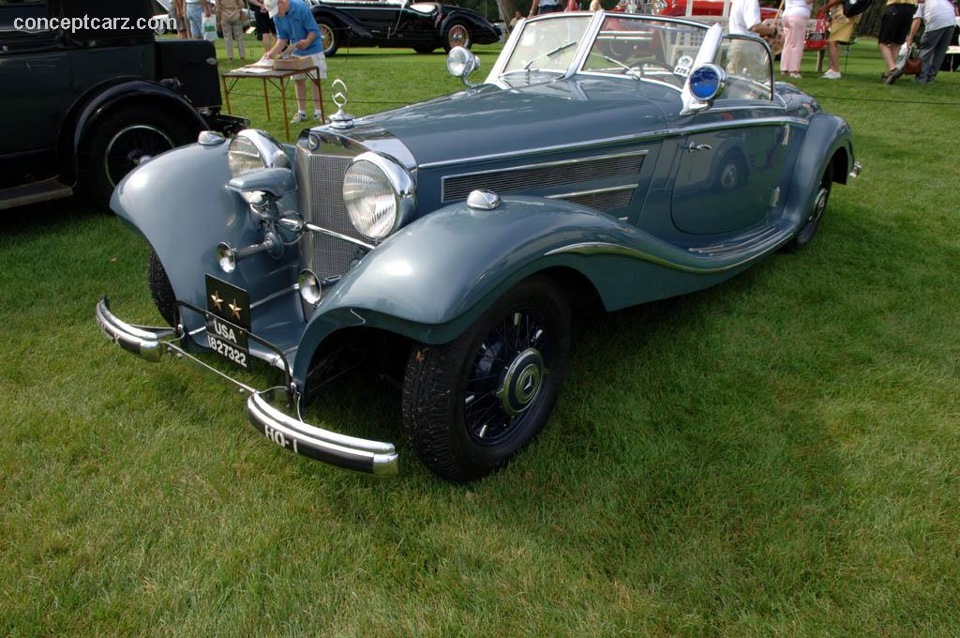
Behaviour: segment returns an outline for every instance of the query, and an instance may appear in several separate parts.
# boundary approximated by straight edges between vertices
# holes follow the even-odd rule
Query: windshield
[[[675,22],[650,20],[627,16],[607,15],[591,47],[582,67],[583,72],[623,75],[637,79],[656,79],[678,87],[682,86],[690,72],[698,51],[704,39],[705,29],[699,26]]]
[[[539,71],[564,72],[568,69],[593,18],[593,14],[578,14],[556,18],[524,22],[523,30],[504,68],[504,74],[519,71]]]

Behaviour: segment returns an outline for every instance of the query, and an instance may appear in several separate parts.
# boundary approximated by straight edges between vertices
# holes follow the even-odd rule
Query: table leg
[[[286,141],[290,141],[289,119],[286,100],[287,84],[288,86],[287,78],[280,78],[280,84],[281,100],[285,130],[286,137]]]
[[[816,73],[821,73],[823,65],[825,52],[825,48],[822,48],[817,51],[816,60]]]
[[[223,88],[224,99],[226,104],[226,109],[228,114],[232,114],[232,111],[230,103],[230,89],[228,86],[227,78],[221,74],[221,80]]]
[[[271,119],[267,86],[268,80],[267,78],[262,78],[263,88],[264,101],[265,105],[266,118],[268,121]]]
[[[321,123],[326,123],[325,113],[323,105],[323,99],[321,79],[319,73],[319,68],[314,67],[316,74],[315,76],[308,74],[308,75],[317,87],[320,99],[318,106],[320,110],[321,118]]]

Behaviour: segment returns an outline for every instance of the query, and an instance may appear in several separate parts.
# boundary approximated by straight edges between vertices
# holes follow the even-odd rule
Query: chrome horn
[[[279,236],[274,231],[267,231],[263,242],[242,248],[235,249],[225,242],[218,243],[216,252],[218,264],[222,271],[229,274],[235,270],[238,262],[251,256],[264,252],[275,258],[282,257],[284,246]]]

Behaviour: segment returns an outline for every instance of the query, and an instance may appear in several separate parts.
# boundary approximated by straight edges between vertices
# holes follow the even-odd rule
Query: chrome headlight
[[[228,151],[228,164],[232,178],[251,171],[266,168],[290,168],[290,163],[280,143],[264,131],[253,129],[245,129],[232,139]]]
[[[342,185],[343,200],[351,221],[355,228],[366,237],[376,240],[383,239],[402,224],[414,208],[414,182],[408,172],[391,160],[372,152],[365,152],[356,157],[346,171]]]

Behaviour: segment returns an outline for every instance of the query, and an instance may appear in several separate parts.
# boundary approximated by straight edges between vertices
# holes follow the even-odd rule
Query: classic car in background
[[[329,124],[302,131],[294,147],[280,144],[262,131],[245,130],[229,143],[213,134],[141,166],[119,185],[112,203],[115,212],[150,243],[149,280],[155,303],[171,328],[136,327],[114,315],[105,296],[94,312],[101,329],[121,347],[156,362],[168,351],[205,364],[217,354],[241,366],[264,361],[284,375],[272,394],[242,384],[251,421],[273,444],[334,465],[383,475],[397,471],[395,444],[362,438],[362,425],[346,434],[301,420],[301,409],[327,380],[367,360],[398,353],[403,425],[412,448],[425,465],[446,479],[469,482],[502,467],[546,425],[570,363],[571,316],[580,300],[595,299],[610,311],[720,284],[778,251],[797,249],[812,241],[834,185],[858,174],[850,127],[793,85],[774,82],[770,49],[759,39],[724,35],[722,28],[686,20],[600,12],[557,14],[526,20],[513,32],[485,82],[444,98],[354,120],[341,109]],[[480,64],[471,52],[455,47],[447,60],[450,72],[465,79]],[[342,106],[344,87],[334,86]]]
[[[196,140],[199,132],[206,129],[228,131],[241,129],[246,120],[220,114],[221,100],[215,50],[211,42],[155,41],[152,29],[153,6],[150,0],[25,0],[18,2],[0,0],[0,83],[5,93],[0,103],[0,209],[69,196],[80,187],[105,205],[118,181],[144,158]]]
[[[420,53],[429,53],[442,47],[446,52],[457,46],[468,48],[474,44],[490,44],[499,41],[501,35],[498,28],[475,11],[454,5],[431,2],[411,2],[407,0],[318,0],[312,3],[312,11],[323,35],[325,56],[333,56],[341,46],[396,48],[411,48]]]

